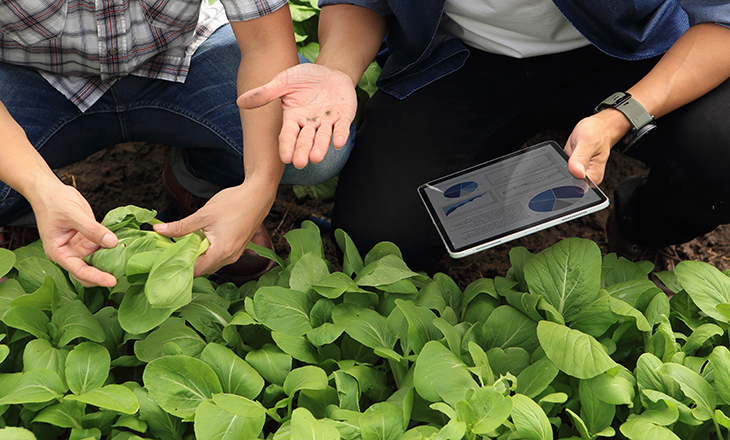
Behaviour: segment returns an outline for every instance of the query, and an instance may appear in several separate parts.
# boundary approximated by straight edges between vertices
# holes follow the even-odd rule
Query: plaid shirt
[[[0,61],[36,68],[53,86],[84,111],[106,92],[117,79],[128,74],[179,82],[183,82],[187,75],[192,55],[200,44],[220,26],[230,21],[244,21],[268,14],[287,4],[287,0],[221,0],[211,5],[207,0],[2,0],[0,4]]]

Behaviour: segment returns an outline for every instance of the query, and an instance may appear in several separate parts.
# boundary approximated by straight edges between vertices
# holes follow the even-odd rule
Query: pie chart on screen
[[[581,199],[586,192],[583,188],[575,186],[561,186],[544,191],[533,197],[528,204],[529,209],[538,212],[547,212],[558,211],[568,207]]]
[[[463,182],[454,185],[445,190],[444,196],[448,198],[458,198],[470,193],[474,192],[478,187],[478,183],[471,181]]]

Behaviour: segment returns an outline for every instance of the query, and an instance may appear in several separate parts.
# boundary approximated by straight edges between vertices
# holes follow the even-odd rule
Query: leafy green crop
[[[238,287],[231,284],[216,285],[202,276],[187,282],[187,263],[206,246],[197,234],[175,242],[144,230],[143,224],[155,223],[154,212],[128,206],[111,212],[104,222],[121,237],[118,248],[96,252],[91,261],[119,274],[116,288],[83,288],[44,256],[38,243],[14,251],[0,250],[0,345],[0,439],[322,439],[326,440],[497,439],[717,439],[730,437],[730,355],[727,332],[730,315],[730,276],[705,263],[688,261],[658,275],[675,293],[671,300],[647,278],[653,267],[648,262],[633,263],[612,254],[603,258],[595,242],[571,237],[535,255],[518,246],[511,250],[512,269],[503,277],[477,279],[462,291],[445,273],[429,276],[409,270],[393,243],[381,242],[363,257],[343,230],[334,233],[343,255],[342,271],[325,259],[319,229],[310,221],[285,236],[292,250],[285,261],[269,253],[279,265],[260,279]]]

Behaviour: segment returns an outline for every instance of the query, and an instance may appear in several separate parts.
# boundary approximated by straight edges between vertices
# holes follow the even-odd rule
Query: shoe
[[[220,269],[216,274],[227,281],[240,285],[248,281],[257,279],[272,268],[276,262],[267,258],[259,256],[254,250],[246,249],[237,261]],[[207,199],[195,196],[182,187],[175,176],[172,167],[171,155],[169,153],[165,160],[162,176],[164,186],[179,217],[185,217],[195,212],[206,203]],[[270,235],[262,223],[250,241],[257,245],[273,250],[273,245]]]
[[[0,248],[5,248],[10,250],[14,250],[32,243],[40,239],[40,238],[37,228],[26,226],[4,226],[0,228]]]
[[[608,246],[610,251],[633,262],[644,261],[649,261],[653,263],[655,267],[655,271],[673,271],[676,266],[681,260],[676,251],[676,246],[670,245],[658,247],[654,247],[637,243],[625,236],[619,229],[616,219],[615,210],[612,210],[609,215],[606,226]]]

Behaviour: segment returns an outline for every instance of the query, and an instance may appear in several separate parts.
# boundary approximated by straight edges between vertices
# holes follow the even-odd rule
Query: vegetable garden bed
[[[675,293],[671,300],[647,278],[653,266],[604,255],[593,241],[570,237],[536,254],[517,246],[510,251],[512,266],[505,277],[479,278],[462,290],[445,274],[426,275],[408,270],[394,244],[382,242],[362,257],[345,232],[335,233],[344,257],[341,272],[325,259],[319,228],[309,222],[285,234],[291,251],[270,273],[241,287],[192,277],[190,261],[205,242],[192,236],[171,244],[143,228],[154,220],[154,212],[126,206],[110,212],[105,221],[125,242],[113,259],[120,282],[114,289],[82,287],[46,258],[37,244],[13,251],[0,250],[0,271],[8,279],[0,284],[0,409],[3,427],[0,438],[208,439],[287,438],[348,439],[539,439],[580,438],[681,439],[729,437],[730,354],[726,332],[730,318],[730,277],[707,263],[684,261],[674,271],[657,274]],[[168,289],[159,289],[159,275]]]

